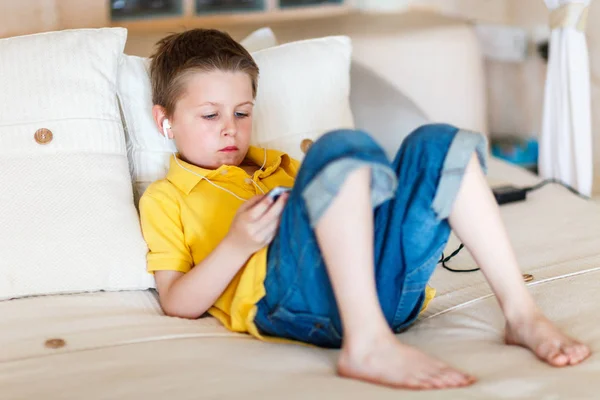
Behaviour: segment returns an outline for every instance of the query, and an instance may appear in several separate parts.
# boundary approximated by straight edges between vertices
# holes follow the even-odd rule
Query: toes
[[[560,341],[552,341],[541,344],[537,349],[536,354],[543,360],[554,366],[560,367],[569,364],[569,357],[563,352],[562,345]]]
[[[465,374],[459,372],[450,368],[451,367],[447,367],[437,372],[435,378],[436,382],[441,382],[442,386],[438,386],[436,387],[449,388],[453,388],[467,386],[474,382],[473,378]]]
[[[466,386],[474,384],[477,380],[474,376],[466,374],[461,374],[464,380],[464,385]]]
[[[577,363],[579,358],[577,346],[574,344],[568,344],[563,347],[563,351],[566,356],[567,356],[569,360],[569,364],[572,364]]]
[[[569,364],[574,365],[579,363],[586,359],[590,355],[590,351],[588,347],[582,344],[578,343],[573,343],[566,347],[565,352],[569,357]]]
[[[561,352],[556,355],[548,359],[551,365],[559,367],[565,366],[570,363],[569,362],[569,357],[565,354]]]
[[[440,368],[433,368],[428,371],[424,371],[420,374],[415,375],[405,380],[405,386],[411,389],[421,390],[444,389],[463,387],[473,383],[475,379],[465,374],[463,374],[447,366]]]
[[[459,382],[458,382],[451,377],[448,369],[444,369],[438,371],[433,375],[431,379],[435,386],[439,389],[447,388],[451,388],[459,386]]]
[[[477,380],[478,379],[471,375],[463,375],[464,383],[460,385],[463,386],[469,386],[475,383]]]
[[[400,387],[404,387],[408,389],[417,390],[429,390],[434,388],[434,387],[426,378],[420,379],[416,377],[413,377],[406,380],[406,382]]]
[[[438,389],[442,389],[450,387],[452,387],[452,385],[446,382],[443,378],[443,376],[438,375],[434,375],[428,379],[428,381],[434,388]]]
[[[554,366],[561,367],[569,364],[569,357],[561,347],[556,348],[553,348],[551,352],[547,354],[547,358],[546,359],[550,364]]]
[[[452,386],[456,386],[457,387],[469,385],[471,381],[470,377],[460,372],[453,370],[448,370],[446,371],[445,376],[448,381],[451,382]]]
[[[441,382],[443,386],[442,387],[446,388],[457,387],[461,385],[461,383],[460,379],[456,379],[453,375],[451,370],[443,370],[438,372],[436,379]]]
[[[577,353],[580,358],[580,361],[582,361],[588,358],[591,354],[590,348],[588,346],[581,344],[577,344],[576,349],[577,347]]]
[[[444,383],[445,387],[459,387],[467,385],[467,379],[461,374],[452,370],[446,370],[441,372],[439,379]]]
[[[560,367],[577,364],[583,361],[590,355],[590,351],[588,347],[577,342],[571,341],[563,341],[557,340],[550,343],[546,343],[545,345],[541,345],[538,349],[538,356],[553,366]]]

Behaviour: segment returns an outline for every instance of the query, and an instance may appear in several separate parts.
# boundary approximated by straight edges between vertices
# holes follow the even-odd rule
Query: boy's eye
[[[204,115],[203,118],[208,120],[212,120],[212,119],[216,118],[217,114],[216,113],[214,114]]]

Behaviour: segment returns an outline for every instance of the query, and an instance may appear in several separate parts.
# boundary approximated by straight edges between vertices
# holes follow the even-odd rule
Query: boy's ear
[[[165,108],[159,105],[154,105],[152,109],[152,112],[155,123],[161,135],[164,135],[163,130],[163,123],[165,119],[168,119]],[[169,135],[168,139],[169,139],[173,138]]]

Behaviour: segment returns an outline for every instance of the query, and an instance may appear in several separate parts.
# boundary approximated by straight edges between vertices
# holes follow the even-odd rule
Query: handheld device
[[[274,202],[278,199],[281,194],[291,191],[292,189],[291,187],[279,186],[277,186],[269,191],[266,196],[270,197]]]

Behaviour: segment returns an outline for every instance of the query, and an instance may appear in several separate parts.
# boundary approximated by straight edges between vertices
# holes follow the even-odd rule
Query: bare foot
[[[467,386],[475,382],[475,378],[453,369],[442,362],[428,356],[418,350],[399,342],[391,333],[387,338],[377,341],[371,346],[359,352],[345,345],[341,353],[338,364],[338,374],[342,376],[396,388],[411,389],[415,390],[453,388]]]
[[[535,316],[515,323],[508,322],[506,326],[506,331],[505,340],[507,344],[514,345],[518,345],[530,349],[537,357],[551,365],[557,367],[561,367],[580,363],[590,355],[590,351],[588,347],[562,333],[554,324],[541,314],[536,314]]]

